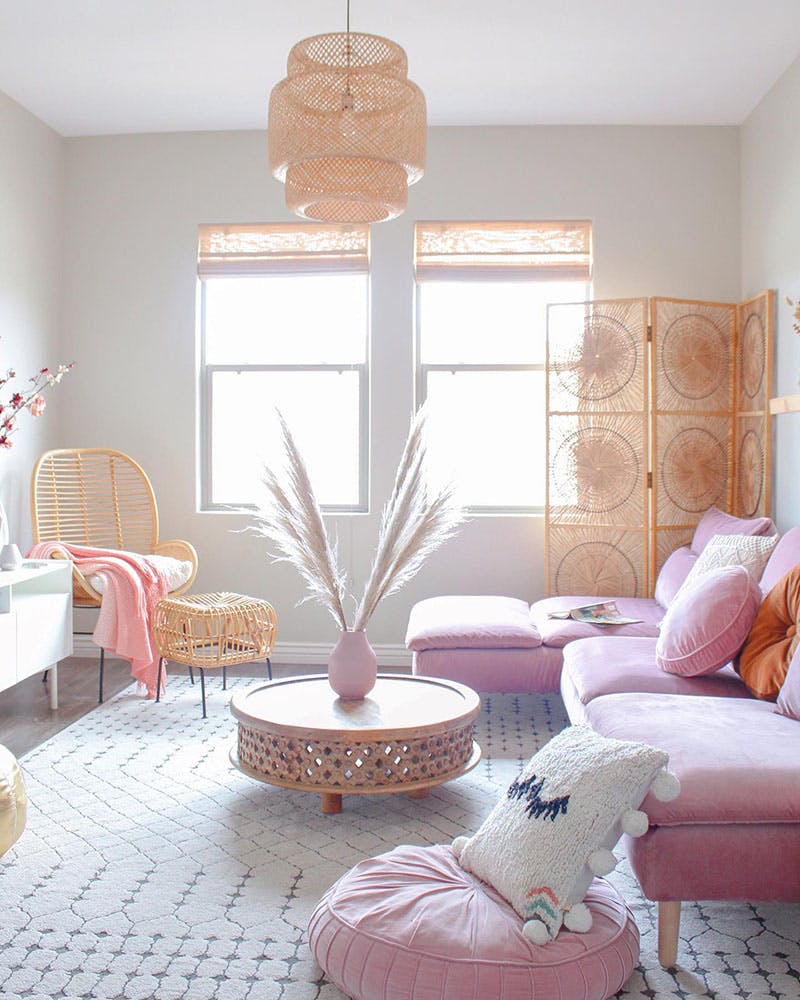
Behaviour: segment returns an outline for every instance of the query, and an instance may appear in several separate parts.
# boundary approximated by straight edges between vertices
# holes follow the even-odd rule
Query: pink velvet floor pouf
[[[449,846],[428,847],[404,846],[358,864],[333,885],[317,906],[308,924],[311,951],[329,979],[353,1000],[605,1000],[619,992],[636,965],[639,953],[639,933],[631,912],[618,892],[603,879],[594,879],[585,900],[593,915],[593,928],[585,935],[562,930],[556,939],[545,946],[536,946],[522,935],[522,919],[495,891],[459,866]]]

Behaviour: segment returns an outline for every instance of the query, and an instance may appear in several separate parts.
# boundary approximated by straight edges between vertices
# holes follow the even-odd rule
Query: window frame
[[[244,373],[249,372],[322,372],[343,373],[349,371],[358,372],[359,412],[358,433],[358,502],[354,505],[332,504],[319,504],[323,513],[334,515],[367,513],[369,509],[370,483],[370,401],[371,322],[369,270],[364,274],[366,323],[364,331],[365,345],[364,361],[360,363],[329,364],[209,364],[206,355],[206,281],[211,280],[247,280],[251,277],[269,276],[266,270],[260,274],[216,275],[198,276],[199,294],[198,314],[199,322],[200,385],[199,389],[200,417],[200,511],[206,513],[234,513],[256,509],[254,504],[245,502],[234,504],[214,502],[212,489],[213,465],[213,377],[218,372]]]
[[[455,375],[468,372],[541,372],[546,376],[546,362],[523,364],[518,363],[494,364],[466,363],[462,364],[422,363],[421,297],[419,285],[423,283],[415,281],[415,340],[414,344],[416,377],[415,382],[415,389],[417,408],[422,406],[427,398],[428,372],[449,372]],[[465,507],[466,512],[472,516],[544,516],[545,505],[526,506],[512,505],[469,505]]]
[[[544,317],[543,361],[530,363],[424,363],[422,348],[422,285],[443,282],[502,285],[511,283],[581,285],[584,301],[592,296],[593,226],[591,219],[553,221],[531,220],[416,220],[414,231],[414,385],[416,407],[421,406],[428,397],[429,376],[431,372],[485,373],[542,372],[545,406],[547,395],[547,308]],[[476,516],[544,516],[546,504],[546,490],[543,504],[519,505],[466,505],[467,512]],[[453,233],[456,245],[435,247],[431,248],[430,239],[437,231]],[[504,248],[492,242],[493,233],[508,233],[508,243]],[[473,231],[481,234],[476,241],[458,244],[458,237]],[[529,241],[514,242],[514,233],[530,235]],[[544,434],[545,467],[542,475],[547,479],[547,438]]]

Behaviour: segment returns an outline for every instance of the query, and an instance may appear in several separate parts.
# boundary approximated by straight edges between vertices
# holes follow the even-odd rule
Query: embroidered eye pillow
[[[642,836],[648,828],[647,815],[637,809],[649,791],[663,802],[675,798],[680,790],[677,779],[665,770],[668,754],[645,744],[615,740],[598,735],[588,724],[566,728],[534,755],[474,836],[456,838],[452,847],[462,867],[494,887],[525,921],[523,933],[536,944],[545,944],[556,936],[563,922],[572,931],[585,932],[591,929],[592,915],[582,901],[594,876],[608,874],[617,863],[611,851],[623,832],[631,836]]]

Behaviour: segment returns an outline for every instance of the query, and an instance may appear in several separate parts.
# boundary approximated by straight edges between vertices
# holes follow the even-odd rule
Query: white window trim
[[[269,365],[259,364],[209,364],[206,360],[206,278],[199,276],[200,355],[199,390],[200,412],[200,513],[236,513],[255,509],[255,504],[243,503],[234,505],[212,502],[213,438],[213,403],[212,380],[215,372],[310,372],[314,371],[335,372],[355,371],[359,373],[359,499],[356,505],[320,505],[324,514],[361,514],[369,512],[370,481],[370,419],[370,363],[371,347],[370,324],[369,280],[365,280],[367,300],[366,312],[367,322],[365,332],[366,344],[364,363],[336,364]],[[236,280],[248,280],[243,275]]]

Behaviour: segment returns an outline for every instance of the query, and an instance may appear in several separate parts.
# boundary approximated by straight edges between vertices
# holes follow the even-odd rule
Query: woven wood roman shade
[[[592,253],[592,227],[590,221],[538,221],[530,222],[508,221],[479,222],[435,221],[418,222],[415,227],[415,273],[417,281],[434,280],[490,280],[589,281],[591,277]]]
[[[255,275],[280,271],[288,273],[328,273],[344,271],[367,274],[369,262],[369,227],[365,225],[281,223],[277,224],[207,224],[199,226],[198,271],[200,278],[215,275]]]

